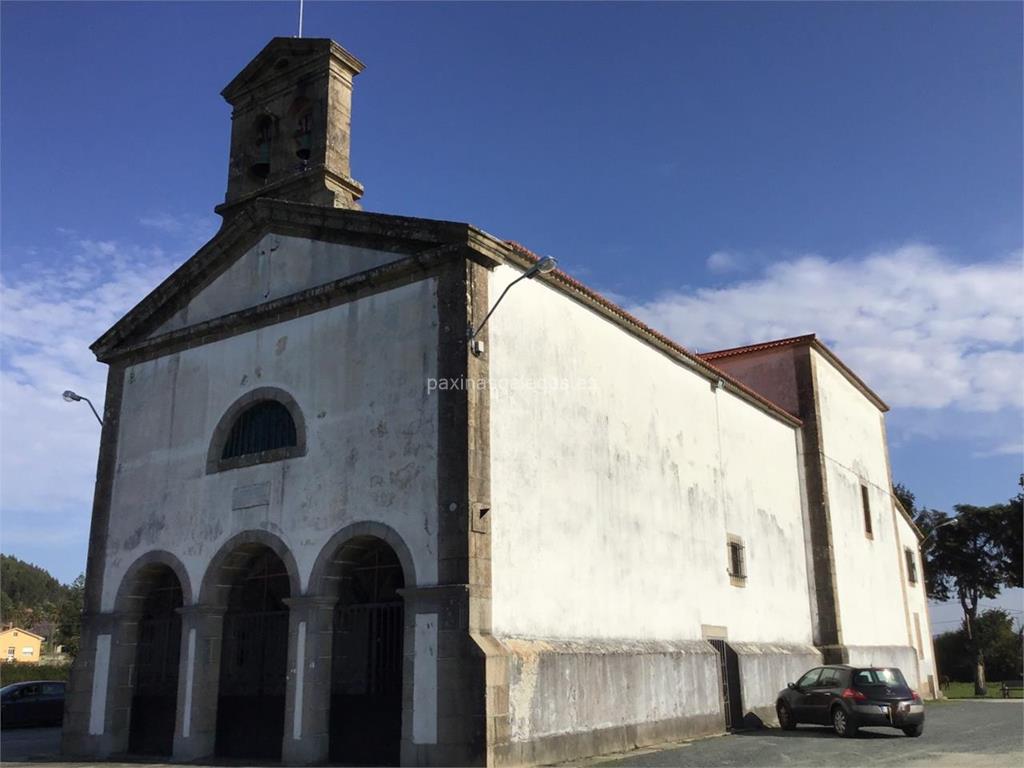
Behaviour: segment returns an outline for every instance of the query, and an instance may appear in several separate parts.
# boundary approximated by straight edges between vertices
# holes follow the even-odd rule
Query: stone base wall
[[[919,676],[917,651],[911,646],[843,646],[846,652],[844,662],[849,664],[880,667],[893,666],[900,668],[910,687],[921,692],[922,685]]]
[[[505,766],[556,763],[724,731],[717,653],[704,641],[570,641],[502,637],[487,643],[489,703],[501,702],[497,710],[489,705],[489,764]]]
[[[801,675],[814,667],[822,664],[822,653],[812,645],[728,642],[738,656],[741,685],[741,695],[745,726],[756,726],[760,723],[774,726],[778,724],[775,705],[779,692],[785,688],[789,682],[795,682]]]

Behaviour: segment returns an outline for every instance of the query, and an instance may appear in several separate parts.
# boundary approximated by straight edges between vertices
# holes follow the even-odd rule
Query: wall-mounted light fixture
[[[507,286],[476,329],[468,329],[468,339],[471,343],[471,348],[474,354],[481,355],[484,351],[484,344],[475,338],[484,327],[505,296],[512,287],[524,279],[533,279],[536,275],[549,273],[557,268],[557,259],[548,256],[542,258],[523,274]]]
[[[65,390],[62,395],[63,399],[67,402],[74,402],[85,401],[89,406],[101,427],[103,426],[103,422],[95,408],[89,399],[70,390]]]

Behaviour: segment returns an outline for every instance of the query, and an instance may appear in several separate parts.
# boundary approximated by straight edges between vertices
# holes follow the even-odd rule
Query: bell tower
[[[232,127],[226,200],[214,210],[227,219],[246,202],[254,198],[268,197],[329,207],[358,209],[363,187],[350,176],[350,127],[353,78],[363,70],[363,63],[330,39],[276,37],[222,90],[222,96],[232,107]]]

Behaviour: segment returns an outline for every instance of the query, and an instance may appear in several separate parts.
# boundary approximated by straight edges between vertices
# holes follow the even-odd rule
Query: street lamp
[[[926,542],[941,528],[947,526],[956,524],[959,522],[959,518],[955,517],[938,524],[921,540],[920,547],[922,550]]]
[[[89,406],[101,427],[103,426],[103,422],[95,408],[89,399],[70,390],[65,390],[62,395],[63,399],[67,402],[74,402],[85,401]]]
[[[482,329],[510,289],[519,282],[525,279],[532,279],[539,274],[548,274],[557,268],[557,259],[548,256],[542,258],[523,274],[507,286],[476,329],[469,328],[468,339],[471,343]],[[473,344],[473,352],[479,355],[483,350],[483,343],[477,342]]]

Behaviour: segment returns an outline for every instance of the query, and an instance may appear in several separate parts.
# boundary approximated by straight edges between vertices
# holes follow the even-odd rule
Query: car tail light
[[[921,697],[918,692],[911,690],[912,697],[914,702],[921,703],[922,703],[922,701]]]
[[[855,701],[863,701],[867,698],[865,694],[857,690],[851,688],[847,688],[842,692],[841,697],[847,699],[852,699]]]

